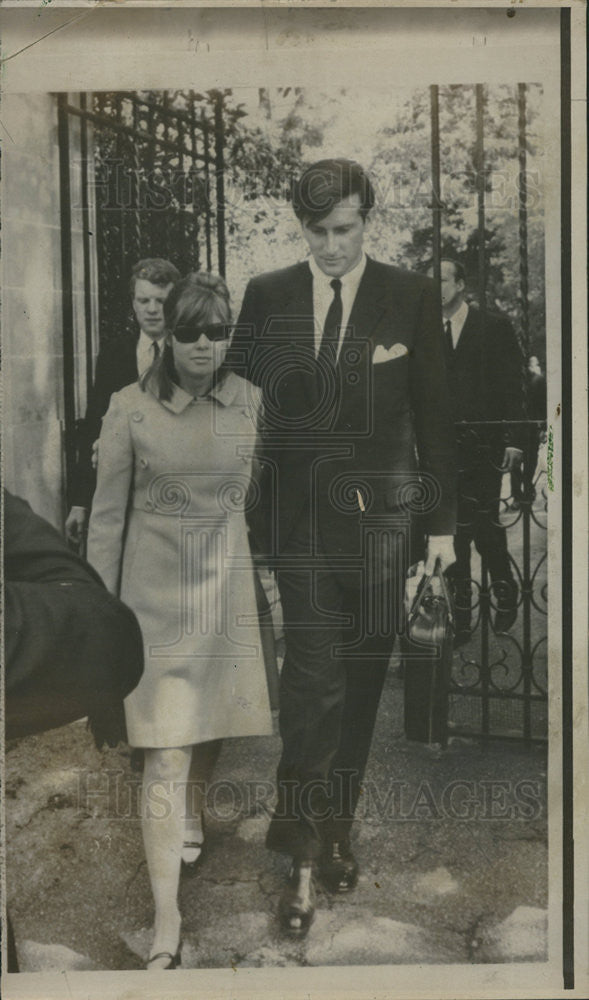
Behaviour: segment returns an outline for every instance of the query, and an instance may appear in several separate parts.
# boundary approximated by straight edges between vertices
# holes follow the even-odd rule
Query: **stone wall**
[[[27,499],[33,508],[61,530],[65,514],[64,451],[63,353],[61,231],[57,99],[49,94],[4,95],[1,107],[4,125],[3,248],[3,305],[2,312],[4,388],[3,399],[4,471],[6,488]],[[91,237],[90,262],[84,265],[79,119],[73,117],[69,123],[69,156],[71,195],[71,255],[73,298],[74,376],[75,418],[83,416],[86,405],[86,311],[84,291],[88,286],[95,355],[97,347],[97,310],[95,249]]]
[[[51,95],[4,95],[2,105],[4,129],[3,236],[3,295],[2,310],[4,481],[7,488],[28,500],[32,508],[60,528],[63,520],[63,360],[59,172],[56,100]]]

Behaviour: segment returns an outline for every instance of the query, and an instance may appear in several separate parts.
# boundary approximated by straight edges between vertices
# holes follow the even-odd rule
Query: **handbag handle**
[[[424,573],[420,581],[410,610],[408,616],[408,627],[410,627],[417,615],[423,595],[434,577],[436,575],[440,582],[442,592],[442,596],[445,600],[448,611],[448,619],[451,625],[454,621],[452,601],[448,589],[446,580],[441,568],[440,558],[437,557],[433,572],[429,574]]]

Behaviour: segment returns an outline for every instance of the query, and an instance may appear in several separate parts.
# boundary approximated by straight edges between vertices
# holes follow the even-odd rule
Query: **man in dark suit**
[[[358,867],[350,846],[350,831],[366,763],[381,691],[396,632],[401,628],[405,570],[424,553],[411,543],[411,513],[422,514],[421,532],[428,532],[427,569],[453,560],[455,469],[437,291],[429,279],[373,260],[364,255],[363,242],[368,214],[374,203],[374,191],[361,166],[346,160],[325,160],[307,169],[293,189],[293,206],[311,255],[308,261],[252,279],[247,287],[233,346],[233,360],[264,392],[264,418],[260,456],[261,478],[249,517],[254,544],[275,565],[284,618],[286,652],[280,688],[280,727],[283,749],[278,769],[278,803],[267,836],[267,847],[291,855],[294,863],[279,905],[282,928],[298,935],[306,932],[314,913],[313,865],[330,891],[346,892],[357,884]]]
[[[99,436],[103,417],[107,411],[112,393],[135,381],[154,359],[154,352],[159,350],[165,334],[163,304],[174,284],[181,277],[176,268],[170,261],[159,258],[148,258],[140,261],[134,266],[130,283],[133,309],[139,325],[138,335],[134,337],[126,336],[111,340],[100,349],[97,360],[94,384],[89,395],[85,419],[80,425],[78,448],[78,461],[68,497],[70,510],[65,526],[67,540],[79,548],[83,538],[96,482],[92,459],[93,447]]]
[[[502,427],[465,432],[458,431],[458,522],[455,540],[456,562],[451,571],[456,590],[457,631],[455,645],[470,639],[471,607],[471,543],[473,539],[479,553],[485,556],[492,584],[491,600],[495,608],[494,627],[497,632],[507,631],[515,622],[517,615],[517,587],[510,564],[505,530],[499,521],[502,474],[519,468],[522,459],[521,432],[517,427],[508,429],[507,437]],[[512,325],[506,316],[490,312],[483,314],[465,301],[465,273],[459,262],[444,257],[440,266],[442,308],[446,343],[449,387],[455,421],[518,421],[524,419],[522,376],[522,357]]]

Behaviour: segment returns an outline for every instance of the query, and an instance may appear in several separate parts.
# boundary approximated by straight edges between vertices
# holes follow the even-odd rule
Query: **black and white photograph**
[[[3,544],[4,563],[3,993],[9,999],[71,997],[582,997],[589,982],[587,829],[586,501],[586,334],[583,208],[584,147],[570,141],[585,90],[577,88],[585,11],[580,7],[267,4],[254,6],[6,4],[3,20],[2,146]]]

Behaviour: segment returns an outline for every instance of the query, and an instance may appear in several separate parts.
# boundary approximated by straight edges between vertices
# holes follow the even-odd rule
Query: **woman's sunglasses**
[[[231,337],[232,330],[232,326],[227,324],[214,324],[206,326],[188,325],[178,325],[172,332],[177,341],[184,343],[193,343],[198,341],[203,334],[210,342],[226,340]]]

